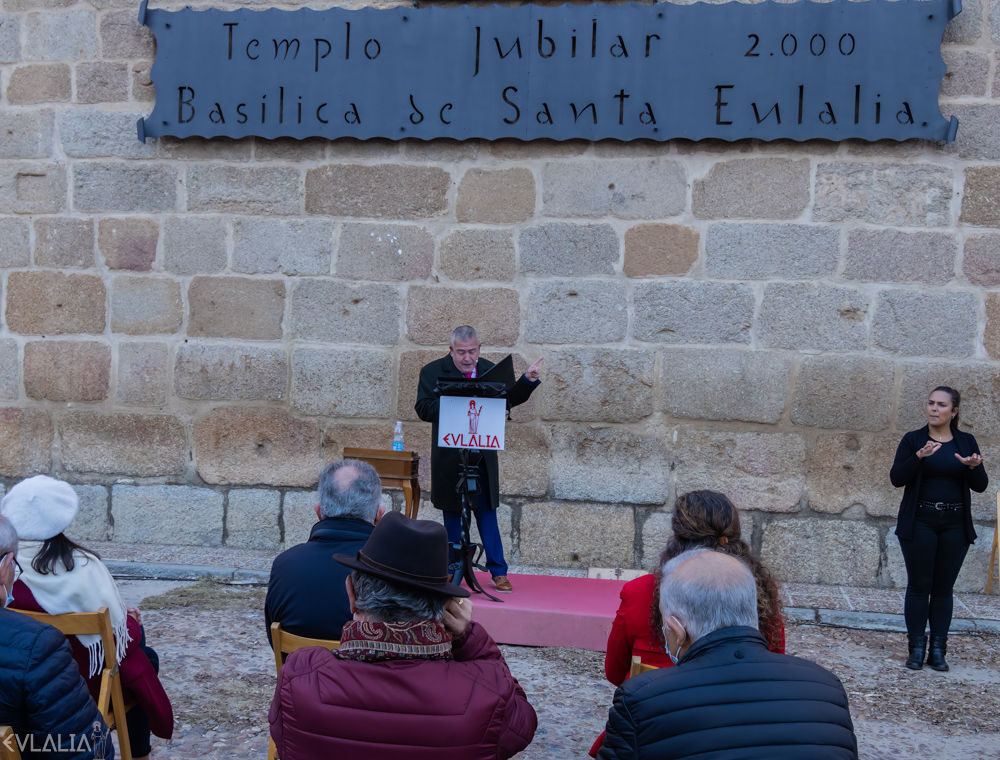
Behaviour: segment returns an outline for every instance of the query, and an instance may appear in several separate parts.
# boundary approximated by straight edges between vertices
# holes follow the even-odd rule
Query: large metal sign
[[[939,50],[944,26],[961,8],[960,0],[836,1],[832,2],[620,5],[445,7],[343,10],[147,10],[143,1],[139,19],[155,33],[158,54],[151,72],[158,96],[153,114],[138,124],[139,140],[152,136],[217,136],[402,138],[639,139],[842,138],[954,140],[958,120],[942,117],[937,94],[946,69]]]

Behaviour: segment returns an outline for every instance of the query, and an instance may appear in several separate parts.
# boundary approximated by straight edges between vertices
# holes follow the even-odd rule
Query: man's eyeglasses
[[[12,558],[14,569],[14,582],[17,582],[23,571],[16,558]],[[0,564],[8,555],[12,552],[6,552],[0,556]]]

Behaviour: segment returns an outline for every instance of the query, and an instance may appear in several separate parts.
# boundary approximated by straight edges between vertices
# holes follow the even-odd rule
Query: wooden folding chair
[[[119,754],[122,760],[132,760],[132,757],[125,714],[132,704],[126,705],[122,691],[118,665],[115,659],[116,649],[108,607],[102,607],[95,613],[70,613],[58,615],[16,610],[41,622],[49,624],[61,631],[64,635],[97,634],[101,636],[104,654],[104,665],[102,670],[98,703],[98,707],[109,729],[117,729],[119,742]]]
[[[640,656],[634,655],[632,658],[632,662],[629,674],[629,679],[643,673],[653,670],[659,669],[658,666],[651,665],[642,663]]]
[[[318,639],[298,636],[282,630],[280,623],[274,622],[271,626],[271,633],[272,647],[275,659],[276,673],[279,676],[287,654],[306,647],[323,647],[330,650],[338,649],[340,645],[340,640]],[[267,759],[272,760],[277,760],[276,746],[270,738]]]
[[[992,584],[993,580],[998,580],[998,587],[1000,587],[1000,567],[994,575],[994,568],[997,563],[998,545],[1000,545],[1000,491],[997,494],[997,522],[996,524],[988,569],[988,578],[986,592],[987,596],[991,594]]]
[[[16,736],[10,726],[0,726],[0,760],[21,760],[21,756],[19,750]]]

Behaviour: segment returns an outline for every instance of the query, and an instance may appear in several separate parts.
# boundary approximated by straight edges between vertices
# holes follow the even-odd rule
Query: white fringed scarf
[[[28,586],[39,605],[49,614],[58,614],[96,611],[104,605],[109,609],[116,649],[115,658],[120,665],[130,639],[127,627],[127,611],[113,578],[102,562],[93,555],[80,550],[74,551],[74,569],[68,572],[59,560],[53,572],[43,575],[34,570],[31,563],[41,550],[43,542],[23,540],[19,542],[18,561],[23,571],[20,579]],[[90,678],[100,673],[104,661],[103,643],[99,634],[84,634],[76,637],[88,651],[90,663]]]

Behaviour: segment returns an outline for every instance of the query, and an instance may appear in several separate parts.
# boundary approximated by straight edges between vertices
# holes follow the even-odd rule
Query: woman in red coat
[[[673,665],[666,652],[662,629],[663,623],[659,607],[660,570],[667,561],[690,549],[708,548],[732,555],[743,561],[753,572],[758,587],[758,616],[760,632],[768,642],[770,651],[784,654],[785,644],[778,586],[770,571],[754,556],[748,543],[742,539],[739,513],[728,497],[718,492],[703,490],[683,494],[676,500],[672,520],[673,535],[660,555],[655,574],[642,576],[624,585],[620,594],[621,604],[617,612],[608,641],[605,662],[606,678],[617,687],[628,678],[633,656],[639,656],[644,664],[662,667]],[[591,749],[590,756],[595,757],[603,742],[603,732]]]

